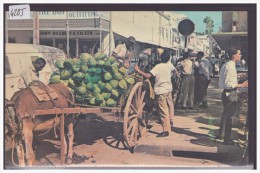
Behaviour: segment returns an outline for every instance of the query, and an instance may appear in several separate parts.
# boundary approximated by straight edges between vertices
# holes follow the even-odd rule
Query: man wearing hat
[[[134,51],[134,45],[136,41],[134,37],[132,36],[128,37],[128,38],[125,43],[117,45],[117,46],[113,52],[112,55],[113,56],[117,59],[117,62],[121,65],[119,66],[123,66],[127,68],[127,70],[130,66],[130,65],[132,54]]]
[[[21,76],[24,81],[25,86],[28,87],[31,82],[39,80],[39,72],[45,67],[46,63],[45,59],[41,57],[38,57],[38,58],[26,67],[24,69],[21,74]]]

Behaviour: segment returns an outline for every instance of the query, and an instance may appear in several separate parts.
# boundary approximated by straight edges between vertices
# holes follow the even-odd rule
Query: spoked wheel
[[[135,147],[137,141],[143,134],[146,130],[146,124],[144,112],[143,110],[145,105],[144,97],[146,91],[143,91],[143,84],[142,82],[138,82],[132,89],[129,95],[124,111],[124,135],[125,141],[128,147],[131,148]]]

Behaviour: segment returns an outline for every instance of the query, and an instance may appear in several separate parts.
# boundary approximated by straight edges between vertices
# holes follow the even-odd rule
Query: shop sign
[[[107,11],[67,11],[69,12],[63,11],[38,11],[39,19],[67,19],[67,13],[68,15],[68,19],[84,19],[101,18],[107,20],[109,20],[110,13]],[[30,14],[31,18],[30,16],[31,20],[33,17],[33,12],[31,12]],[[7,14],[7,18],[10,19],[10,16],[8,11]]]
[[[69,31],[69,37],[72,38],[78,38],[93,37],[97,37],[99,36],[99,32],[97,31]],[[65,31],[40,31],[40,37],[42,38],[46,37],[51,38],[63,38],[67,36],[67,32]]]
[[[63,11],[39,11],[39,19],[67,19],[67,15],[68,15],[68,19],[84,19],[97,18],[102,17],[100,18],[109,20],[109,12],[101,11],[71,11],[67,12]]]

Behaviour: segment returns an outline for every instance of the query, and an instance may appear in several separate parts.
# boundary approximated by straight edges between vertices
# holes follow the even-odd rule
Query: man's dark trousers
[[[230,90],[224,90],[222,94],[222,101],[224,109],[222,115],[220,125],[219,135],[221,138],[224,134],[224,142],[227,141],[231,140],[232,119],[232,118],[237,112],[237,104],[238,98],[236,90],[228,91]]]
[[[195,80],[194,87],[194,103],[198,103],[199,101],[199,68],[197,67],[195,68],[194,66],[194,76]]]
[[[202,106],[206,106],[207,104],[207,90],[210,80],[208,80],[204,74],[200,74],[198,77],[198,102],[203,104],[202,105]]]

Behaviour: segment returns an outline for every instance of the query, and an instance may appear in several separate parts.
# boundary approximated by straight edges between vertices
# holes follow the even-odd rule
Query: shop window
[[[5,70],[5,73],[6,75],[11,74],[10,64],[9,63],[8,56],[5,56],[5,68],[4,66]]]
[[[16,43],[16,39],[14,38],[8,38],[8,43]]]
[[[162,37],[164,41],[164,27],[162,27]]]
[[[29,40],[29,44],[33,44],[33,38],[30,38]]]
[[[166,31],[166,41],[168,41],[168,30],[166,29],[165,33]]]

